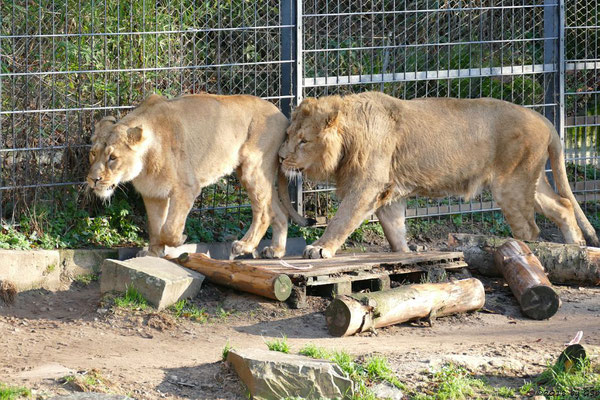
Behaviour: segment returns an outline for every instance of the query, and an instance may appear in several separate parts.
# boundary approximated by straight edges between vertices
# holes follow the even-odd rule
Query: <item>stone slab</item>
[[[232,242],[219,242],[215,243],[190,243],[174,248],[166,246],[166,254],[172,257],[176,257],[185,252],[192,253],[210,253],[211,258],[215,259],[228,260],[231,248]],[[305,238],[288,238],[286,245],[286,256],[296,256],[301,255],[306,245]],[[147,250],[147,247],[142,248],[138,247],[131,247],[129,248],[118,248],[119,253],[118,260],[124,260],[135,257],[140,250]],[[259,253],[265,246],[270,245],[270,239],[260,241],[258,248]]]
[[[204,278],[202,274],[187,269],[167,260],[155,257],[139,257],[124,261],[108,259],[103,262],[100,283],[100,289],[102,293],[113,291],[118,292],[125,292],[129,284],[134,287],[153,305],[160,310],[169,306],[182,299],[189,298],[196,296],[200,290]]]
[[[100,272],[102,264],[105,259],[114,259],[118,258],[118,249],[59,249],[60,261],[63,268],[63,276],[72,279],[77,276],[94,273],[97,274]]]
[[[122,395],[109,394],[101,393],[89,392],[84,393],[76,393],[60,396],[56,396],[49,399],[51,400],[134,400],[129,397]]]
[[[5,280],[10,281],[16,285],[18,291],[23,291],[33,289],[44,288],[50,290],[57,290],[62,286],[61,281],[61,270],[60,257],[58,251],[50,250],[0,250],[0,280]]]
[[[237,350],[233,349],[229,352],[227,360],[233,367],[250,392],[253,399],[266,400],[289,398],[318,399],[328,398],[332,399],[353,398],[353,383],[337,364],[324,360],[313,359],[305,356],[288,354],[260,349],[251,349]]]

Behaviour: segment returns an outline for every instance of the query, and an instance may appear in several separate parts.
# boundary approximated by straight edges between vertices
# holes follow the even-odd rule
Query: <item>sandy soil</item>
[[[416,389],[425,384],[422,372],[448,361],[458,363],[487,378],[492,385],[510,385],[517,388],[552,362],[578,330],[584,331],[582,343],[600,345],[600,288],[559,287],[563,307],[548,321],[534,321],[523,317],[507,286],[500,280],[481,278],[486,288],[486,306],[481,312],[437,319],[433,326],[407,323],[347,338],[333,338],[327,332],[323,312],[328,303],[328,299],[312,298],[309,309],[292,310],[285,305],[205,283],[201,294],[193,301],[200,307],[205,307],[210,317],[208,322],[200,323],[176,317],[170,312],[140,311],[106,308],[106,301],[100,297],[98,282],[89,285],[73,284],[69,290],[60,292],[32,291],[19,294],[15,305],[9,306],[0,303],[0,382],[32,388],[37,396],[45,398],[81,390],[72,382],[67,382],[61,377],[79,373],[96,374],[105,380],[94,389],[126,394],[137,399],[245,399],[244,388],[221,361],[222,351],[227,343],[236,348],[257,347],[266,349],[265,340],[285,335],[294,353],[309,342],[328,349],[345,350],[359,357],[375,353],[386,355],[401,380]]]

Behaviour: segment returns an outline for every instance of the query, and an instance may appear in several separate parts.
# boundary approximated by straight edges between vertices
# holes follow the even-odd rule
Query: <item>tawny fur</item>
[[[203,94],[185,96],[169,100],[157,95],[152,95],[119,122],[108,116],[96,125],[90,153],[91,166],[87,179],[88,184],[99,197],[109,198],[119,183],[130,181],[142,196],[146,207],[150,238],[149,255],[161,256],[167,246],[180,246],[185,240],[183,233],[186,218],[202,188],[215,182],[221,177],[235,171],[248,194],[253,214],[252,224],[243,238],[232,245],[232,256],[253,252],[269,226],[273,225],[272,245],[263,250],[264,257],[280,257],[284,254],[287,235],[287,214],[291,212],[294,219],[301,224],[307,222],[292,210],[291,204],[282,204],[275,187],[278,170],[277,152],[284,139],[289,120],[272,104],[253,96],[222,96]],[[287,196],[287,187],[280,189]]]
[[[370,213],[376,212],[393,251],[407,251],[404,222],[406,197],[417,195],[432,197],[455,195],[470,198],[488,186],[504,213],[515,237],[526,240],[535,240],[540,232],[534,220],[535,211],[543,213],[559,226],[567,242],[585,244],[584,235],[590,244],[599,245],[596,233],[582,211],[569,187],[560,140],[552,124],[537,112],[501,100],[434,98],[403,101],[375,91],[356,95],[323,97],[319,99],[306,99],[294,112],[286,141],[279,152],[283,169],[287,175],[301,171],[314,180],[335,180],[337,192],[342,201],[335,216],[320,239],[305,249],[305,257],[332,257],[347,237]],[[544,173],[544,166],[549,157],[558,189],[558,195],[550,187]]]

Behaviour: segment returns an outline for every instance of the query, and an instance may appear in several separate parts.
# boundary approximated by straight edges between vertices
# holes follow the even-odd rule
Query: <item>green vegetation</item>
[[[566,363],[558,362],[553,365],[549,365],[533,382],[528,382],[521,387],[519,391],[522,394],[529,394],[533,393],[545,396],[550,399],[565,400],[596,400],[600,395],[600,366],[591,364],[589,359],[569,361],[568,359]]]
[[[85,274],[76,276],[74,279],[75,282],[85,285],[88,285],[93,282],[98,281],[99,277],[99,275],[95,273],[91,273],[89,274]]]
[[[222,361],[226,361],[228,355],[231,349],[232,351],[233,347],[233,346],[230,345],[227,341],[223,349],[222,350]]]
[[[113,303],[118,307],[136,310],[145,310],[148,306],[147,300],[143,297],[137,289],[130,284],[123,295],[115,298]]]
[[[352,380],[355,384],[355,391],[354,400],[375,400],[376,398],[370,387],[373,383],[382,382],[386,382],[402,390],[406,390],[405,385],[401,383],[390,367],[386,358],[378,355],[374,355],[363,360],[358,360],[349,354],[343,351],[330,351],[311,344],[307,344],[298,352],[309,357],[328,360],[337,364]]]
[[[197,306],[186,299],[182,299],[170,307],[170,310],[174,313],[177,318],[185,318],[201,323],[206,323],[208,320],[208,314],[204,308],[200,309]]]
[[[288,353],[290,352],[290,348],[288,343],[287,342],[287,338],[284,334],[281,339],[276,339],[268,341],[265,341],[266,346],[267,344],[268,349],[272,351],[276,351],[284,353]]]
[[[0,382],[0,400],[12,400],[24,398],[31,398],[31,392],[29,389],[22,387],[16,387],[7,385]]]

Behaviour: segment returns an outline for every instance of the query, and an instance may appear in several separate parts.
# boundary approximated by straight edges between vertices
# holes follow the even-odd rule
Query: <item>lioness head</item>
[[[309,177],[317,180],[326,179],[335,171],[343,154],[343,144],[340,123],[341,118],[339,110],[340,97],[335,96],[317,100],[313,98],[307,98],[298,106],[292,115],[291,123],[287,131],[287,137],[280,149],[279,154],[282,164],[282,169],[288,178],[304,173]]]
[[[117,123],[115,117],[105,117],[95,125],[95,132],[91,139],[92,145],[89,156],[91,166],[87,178],[87,185],[101,198],[109,198],[119,183],[129,181],[135,178],[143,170],[143,152],[147,138],[140,126],[132,127]]]

